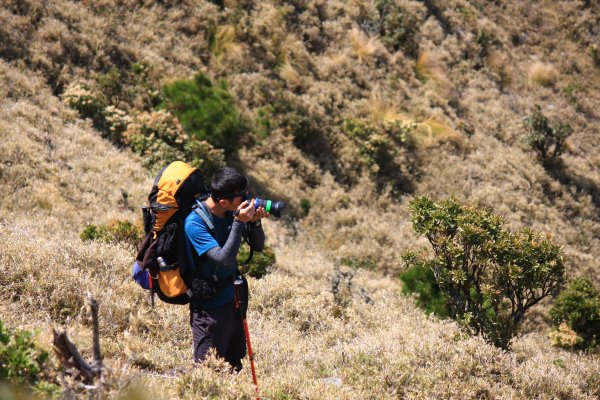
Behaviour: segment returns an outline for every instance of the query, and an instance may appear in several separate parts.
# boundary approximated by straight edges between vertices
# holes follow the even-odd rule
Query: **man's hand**
[[[259,207],[256,211],[254,217],[249,221],[253,223],[263,218],[268,218],[269,216],[264,207]]]
[[[247,200],[243,201],[237,208],[237,213],[238,213],[236,217],[238,221],[245,222],[250,222],[255,216],[256,212],[254,208],[254,198],[250,202]]]

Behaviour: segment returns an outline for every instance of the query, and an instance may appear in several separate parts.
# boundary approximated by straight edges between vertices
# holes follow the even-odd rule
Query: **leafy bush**
[[[224,154],[223,150],[214,147],[205,141],[197,140],[188,140],[183,147],[185,158],[192,166],[199,168],[205,177],[210,177],[220,168],[224,165]]]
[[[97,75],[94,79],[100,92],[108,105],[123,107],[129,109],[129,105],[139,109],[151,109],[160,103],[160,93],[150,79],[151,66],[143,62],[132,63],[130,69],[121,69],[114,67],[105,73]]]
[[[300,206],[305,216],[309,214],[312,206],[310,200],[306,198],[301,198],[300,201]]]
[[[407,140],[408,136],[414,128],[412,124],[407,124],[401,121],[396,121],[386,122],[376,125],[371,124],[364,121],[349,119],[345,119],[343,127],[344,133],[354,140],[360,151],[363,163],[367,166],[370,172],[374,176],[388,176],[394,170],[399,170],[394,164],[394,160],[398,153],[398,147],[402,146]]]
[[[2,321],[0,319],[0,382],[4,381],[16,385],[29,385],[42,388],[47,392],[56,391],[57,387],[46,381],[49,355],[46,351],[40,349],[34,344],[32,332],[22,330],[17,330],[10,332],[5,329]]]
[[[254,278],[261,278],[266,275],[271,267],[275,264],[276,260],[275,254],[269,246],[266,246],[262,252],[254,252],[252,259],[248,265],[241,265],[241,271],[246,274]],[[248,245],[245,244],[241,246],[238,256],[238,262],[245,262],[248,257],[250,249]]]
[[[563,322],[556,328],[551,331],[549,335],[552,345],[557,347],[561,347],[567,349],[574,349],[581,348],[583,341],[582,337],[577,334],[568,324]]]
[[[107,73],[99,75],[96,80],[100,89],[109,101],[111,104],[115,104],[120,96],[123,90],[124,82],[123,84],[124,77],[120,70],[113,66]]]
[[[559,122],[551,125],[549,119],[542,114],[540,105],[536,105],[533,114],[524,119],[524,124],[527,131],[526,141],[537,154],[543,165],[547,167],[554,165],[557,161],[559,157],[567,147],[566,144],[566,138],[572,134],[573,130],[569,125]]]
[[[64,102],[71,108],[76,110],[82,118],[91,120],[94,128],[102,132],[108,132],[108,126],[105,114],[105,109],[107,105],[106,100],[101,96],[95,93],[91,90],[86,85],[78,83],[72,83],[66,88],[61,97]]]
[[[427,238],[433,248],[433,258],[416,257],[414,261],[430,268],[441,290],[448,299],[451,315],[474,333],[479,334],[498,347],[507,348],[527,310],[558,289],[564,278],[564,268],[561,248],[533,230],[525,228],[516,232],[503,230],[504,220],[487,210],[472,206],[463,206],[454,197],[436,204],[425,196],[416,198],[409,203],[413,227],[416,233]]]
[[[587,279],[575,279],[570,284],[568,288],[560,294],[550,311],[550,315],[558,333],[563,333],[569,331],[573,332],[576,336],[575,340],[568,341],[562,340],[556,340],[557,344],[564,347],[583,348],[591,348],[600,345],[600,290],[594,287],[592,282]],[[555,339],[560,339],[560,336],[555,336]],[[566,323],[566,327],[562,325]]]
[[[180,80],[161,88],[164,99],[158,108],[169,110],[181,123],[183,130],[197,140],[204,140],[216,147],[224,149],[229,154],[235,152],[238,140],[241,135],[246,129],[245,124],[235,106],[233,98],[229,93],[225,81],[215,85],[204,75],[198,73],[193,80]]]
[[[148,112],[141,113],[134,117],[133,121],[123,134],[123,142],[130,147],[132,151],[143,157],[145,167],[154,172],[156,172],[172,161],[184,159],[184,154],[182,150],[183,144],[189,138],[182,130],[176,118],[170,113],[164,110]]]
[[[92,224],[88,224],[80,234],[80,238],[84,241],[93,240],[100,240],[108,243],[119,242],[131,244],[135,246],[139,245],[143,239],[143,229],[138,225],[127,220],[113,220],[105,224],[96,225]]]
[[[153,172],[156,172],[169,163],[176,160],[186,160],[194,166],[202,169],[206,176],[211,176],[223,163],[223,152],[213,147],[207,142],[190,138],[183,130],[177,118],[165,109],[148,113],[142,113],[136,116],[123,135],[123,142],[130,146],[133,151],[143,157],[145,166]]]
[[[154,90],[148,79],[148,67],[142,63],[137,63],[132,66],[130,71],[121,71],[116,68],[112,68],[106,73],[95,76],[96,86],[92,88],[84,84],[74,83],[68,86],[61,96],[64,102],[70,107],[76,110],[82,118],[88,118],[92,120],[94,128],[100,131],[103,137],[108,139],[118,146],[124,146],[123,135],[131,122],[131,118],[126,111],[116,107],[122,105],[127,109],[133,104],[138,104],[145,108],[153,107],[157,102],[158,91]]]
[[[448,317],[450,313],[446,298],[440,288],[436,281],[432,270],[427,266],[418,264],[410,266],[406,271],[402,272],[399,276],[404,284],[403,289],[403,294],[409,294],[413,293],[418,295],[416,303],[428,313],[432,313],[442,318]],[[414,259],[414,254],[408,252],[404,257],[410,264]]]
[[[115,144],[120,147],[124,144],[123,139],[123,133],[127,130],[128,126],[131,121],[131,117],[124,111],[117,108],[113,106],[107,106],[104,111],[104,115],[106,122],[107,131],[105,136]]]

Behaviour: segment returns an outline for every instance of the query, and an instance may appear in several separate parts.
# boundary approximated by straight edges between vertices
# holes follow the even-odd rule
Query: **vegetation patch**
[[[0,319],[0,383],[5,382],[17,386],[23,386],[31,389],[41,395],[49,396],[58,392],[58,386],[50,382],[49,369],[49,354],[37,346],[34,341],[32,332],[24,330],[7,330]]]
[[[416,264],[418,265],[411,265],[406,271],[402,272],[399,276],[404,285],[403,290],[403,294],[416,294],[417,298],[417,304],[429,314],[433,314],[441,318],[445,318],[450,316],[448,302],[444,294],[441,290],[436,280],[432,270],[428,267],[424,265]],[[408,252],[404,257],[408,264],[413,264],[415,260],[416,255]]]
[[[94,240],[100,240],[109,243],[113,243],[117,242],[130,244],[136,246],[140,244],[143,239],[143,230],[139,225],[127,220],[113,220],[105,224],[101,224],[97,225],[93,224],[88,224],[79,235],[83,241]]]
[[[275,254],[270,246],[265,246],[262,252],[253,252],[253,256],[251,260],[248,264],[240,264],[240,271],[254,278],[261,278],[270,272],[271,268],[275,265],[276,261]],[[250,253],[249,245],[245,244],[241,246],[237,259],[239,263],[244,263],[247,259]]]
[[[550,310],[550,315],[555,328],[551,336],[554,344],[560,347],[580,349],[585,348],[596,348],[600,343],[600,290],[594,286],[592,282],[588,279],[579,278],[572,281],[566,290],[559,295],[554,305]]]
[[[130,147],[136,153],[143,157],[146,168],[155,173],[171,162],[177,160],[185,160],[192,165],[201,169],[206,176],[210,176],[223,164],[224,158],[223,151],[216,148],[205,141],[192,138],[184,131],[177,117],[165,110],[139,113],[128,126],[123,135],[123,142]]]
[[[341,264],[348,267],[355,269],[376,270],[377,266],[377,261],[371,258],[350,257],[350,258],[341,258]]]
[[[527,131],[526,142],[536,153],[542,164],[546,167],[550,167],[556,164],[562,154],[567,148],[566,139],[572,134],[573,130],[570,125],[560,122],[555,122],[551,124],[548,118],[542,114],[540,105],[536,105],[533,114],[524,119],[524,124]]]
[[[168,110],[178,118],[184,131],[197,140],[209,142],[212,146],[223,149],[228,154],[232,154],[237,150],[238,140],[243,132],[247,130],[246,124],[237,110],[233,98],[229,93],[225,82],[214,84],[202,74],[198,74],[191,80],[178,80],[161,88],[164,99],[158,108]]]

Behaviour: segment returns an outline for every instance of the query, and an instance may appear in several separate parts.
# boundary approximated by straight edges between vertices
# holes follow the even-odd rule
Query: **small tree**
[[[561,248],[527,227],[514,233],[503,229],[504,221],[488,210],[472,206],[463,206],[454,197],[436,204],[426,197],[418,197],[409,203],[414,230],[419,234],[426,237],[433,248],[434,256],[426,260],[424,256],[415,262],[422,263],[431,269],[440,289],[448,299],[451,315],[475,334],[479,334],[498,347],[507,348],[527,310],[537,304],[545,297],[559,288],[564,278],[564,269]]]
[[[566,138],[572,134],[573,130],[569,125],[561,122],[551,125],[549,119],[542,114],[540,105],[536,105],[533,115],[524,118],[524,124],[527,130],[527,134],[526,141],[537,154],[540,160],[545,167],[549,167],[555,164],[560,156],[566,148]]]

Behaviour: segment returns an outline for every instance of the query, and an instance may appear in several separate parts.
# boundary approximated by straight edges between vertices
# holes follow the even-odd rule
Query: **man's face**
[[[220,205],[224,208],[229,211],[236,211],[241,203],[244,201],[244,197],[248,194],[246,192],[246,195],[241,195],[233,198],[227,199],[223,199],[219,200]]]

